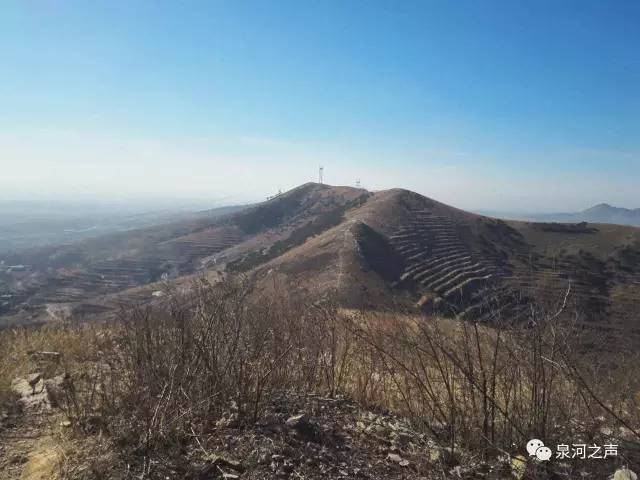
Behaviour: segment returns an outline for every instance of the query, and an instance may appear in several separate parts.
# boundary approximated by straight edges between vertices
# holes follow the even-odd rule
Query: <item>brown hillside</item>
[[[608,332],[633,330],[632,313],[638,308],[640,269],[640,229],[610,225],[507,222],[462,211],[402,188],[372,193],[362,189],[308,183],[264,202],[227,215],[213,216],[87,241],[77,245],[37,251],[10,260],[28,265],[27,272],[2,272],[6,297],[3,321],[44,321],[59,317],[61,312],[90,317],[101,315],[124,301],[154,302],[156,291],[174,283],[186,289],[191,275],[248,275],[256,281],[262,294],[276,287],[308,300],[330,297],[344,307],[433,313],[488,322],[518,319],[533,298],[554,304],[562,301],[570,284],[570,304],[591,325]]]
[[[519,222],[507,222],[462,211],[409,191],[394,189],[373,194],[361,205],[349,205],[341,222],[255,267],[254,271],[262,286],[276,285],[293,293],[311,298],[333,296],[346,308],[412,309],[489,322],[505,319],[516,320],[527,311],[530,301],[534,299],[552,305],[562,301],[568,290],[568,301],[586,322],[606,332],[634,329],[629,317],[638,305],[639,280],[640,229],[603,225],[530,224]]]

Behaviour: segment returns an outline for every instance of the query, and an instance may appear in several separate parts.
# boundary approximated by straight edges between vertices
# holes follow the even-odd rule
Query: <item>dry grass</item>
[[[57,352],[61,353],[60,361],[56,363],[55,369],[44,373],[52,376],[61,372],[70,371],[87,361],[94,360],[99,349],[98,343],[100,327],[88,326],[80,328],[69,325],[58,324],[35,329],[14,329],[3,331],[0,337],[0,349],[2,361],[0,365],[0,380],[5,385],[9,384],[11,379],[36,371],[48,366],[51,362],[44,362],[39,359],[37,352]]]
[[[68,373],[58,401],[79,432],[96,433],[118,452],[116,456],[107,456],[109,465],[119,462],[146,478],[165,475],[184,475],[188,472],[184,452],[214,430],[218,421],[248,426],[261,418],[262,408],[275,392],[290,390],[328,394],[346,393],[363,405],[387,408],[411,419],[416,427],[429,433],[443,445],[479,452],[485,457],[515,451],[532,436],[550,441],[572,438],[597,439],[603,426],[623,427],[631,436],[638,426],[638,380],[628,368],[611,369],[612,361],[586,360],[576,316],[561,305],[551,310],[532,308],[527,325],[496,324],[490,327],[471,323],[413,317],[339,311],[329,304],[299,305],[280,293],[258,303],[248,303],[248,286],[234,281],[213,286],[201,279],[188,294],[169,292],[162,308],[125,310],[116,325],[46,328],[38,330],[4,332],[0,340],[1,366],[0,395],[6,395],[9,379],[38,367],[28,351],[55,350],[64,354],[54,373]],[[628,356],[621,360],[627,366],[636,361]]]
[[[598,345],[597,353],[587,356],[583,350],[585,333],[575,326],[577,320],[573,314],[560,310],[550,313],[532,308],[528,325],[496,325],[489,327],[465,322],[409,317],[396,318],[367,316],[351,322],[350,329],[362,346],[360,369],[352,377],[352,394],[363,403],[382,405],[413,419],[418,426],[430,431],[444,443],[490,454],[507,450],[533,437],[554,441],[569,438],[583,438],[605,440],[600,433],[603,427],[620,428],[637,441],[640,381],[627,366],[636,364],[638,355],[616,354],[604,345]]]
[[[6,335],[2,335],[0,338],[0,410],[7,407],[12,404],[15,398],[11,390],[11,381],[14,377],[14,370],[12,367],[12,361],[10,356],[11,346]]]

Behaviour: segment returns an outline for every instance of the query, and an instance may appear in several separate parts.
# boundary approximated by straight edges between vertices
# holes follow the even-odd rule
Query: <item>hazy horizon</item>
[[[147,2],[5,2],[0,20],[0,51],[4,67],[0,82],[0,200],[147,203],[212,206],[253,202],[317,178],[319,165],[324,166],[326,184],[355,186],[357,178],[366,189],[406,188],[463,209],[545,213],[580,211],[602,202],[626,208],[640,208],[637,180],[640,176],[640,9],[639,3],[621,0],[612,2],[408,2],[396,5],[384,2],[263,3],[259,2],[188,2],[179,4]]]
[[[126,215],[163,212],[192,212],[229,206],[251,205],[265,200],[268,196],[234,196],[220,197],[212,193],[211,197],[189,198],[155,196],[125,195],[117,197],[82,195],[78,196],[54,194],[28,193],[9,195],[5,191],[0,196],[0,217],[10,215],[26,215],[33,218],[38,216],[43,217],[47,215],[63,217],[85,216],[91,213],[98,215]],[[613,207],[632,209],[640,208],[634,205],[618,205],[604,200],[571,210],[559,208],[499,208],[488,208],[458,205],[449,203],[453,207],[464,208],[472,212],[493,217],[518,219],[536,215],[570,213],[578,213],[600,204],[606,203]],[[441,198],[431,196],[430,198],[447,203]],[[421,194],[430,197],[426,192],[416,192]],[[337,185],[357,188],[353,185]],[[399,186],[390,188],[405,188]],[[362,184],[361,188],[368,188]],[[289,188],[280,190],[285,192]]]

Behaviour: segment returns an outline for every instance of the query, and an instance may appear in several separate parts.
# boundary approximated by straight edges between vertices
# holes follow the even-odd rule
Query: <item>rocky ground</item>
[[[220,470],[227,474],[238,475],[242,473],[242,478],[251,479],[276,478],[311,479],[344,478],[381,479],[428,478],[439,458],[439,451],[434,443],[425,436],[412,430],[408,424],[388,414],[363,411],[352,402],[344,398],[330,398],[310,395],[300,396],[282,394],[273,399],[263,420],[250,430],[234,428],[234,412],[230,413],[225,421],[220,422],[220,431],[206,440],[206,449],[221,453],[240,462],[243,467],[239,469],[221,466]]]
[[[53,408],[47,391],[62,378],[46,379],[40,374],[33,374],[28,377],[14,380],[12,386],[18,398],[17,403],[7,411],[0,413],[0,480],[46,480],[56,478],[59,470],[61,454],[59,436],[56,428],[67,428],[70,424],[64,420],[60,413]]]
[[[203,480],[213,479],[242,480],[287,479],[323,480],[334,479],[407,479],[418,480],[455,479],[525,479],[612,478],[613,469],[607,475],[553,472],[547,464],[517,461],[505,454],[487,462],[474,455],[439,446],[429,434],[417,432],[406,421],[387,412],[364,410],[347,398],[284,393],[273,396],[260,421],[251,427],[240,426],[234,405],[207,435],[198,435],[195,428],[193,446],[185,451],[180,462],[159,459],[127,462],[117,455],[117,447],[101,436],[88,436],[75,432],[50,403],[46,388],[60,382],[61,378],[45,381],[32,376],[14,381],[14,389],[20,396],[19,409],[3,415],[0,430],[0,480],[37,480],[68,478],[87,480],[100,479],[151,478]],[[614,480],[638,480],[631,471],[619,470]],[[140,477],[141,468],[146,474]]]

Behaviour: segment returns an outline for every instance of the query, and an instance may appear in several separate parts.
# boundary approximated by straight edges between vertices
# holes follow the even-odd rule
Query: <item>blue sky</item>
[[[540,211],[581,209],[602,202],[640,208],[640,5],[638,1],[375,1],[75,2],[32,0],[1,2],[0,26],[0,197],[157,198],[208,202],[253,200],[316,178],[318,165],[324,165],[327,183],[353,185],[357,177],[369,189],[405,187],[463,208]]]

